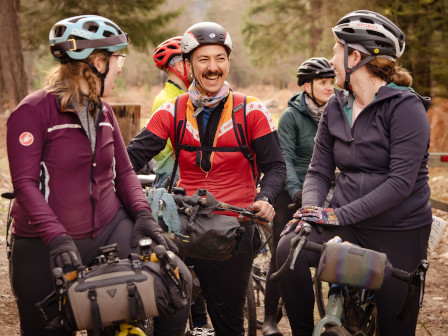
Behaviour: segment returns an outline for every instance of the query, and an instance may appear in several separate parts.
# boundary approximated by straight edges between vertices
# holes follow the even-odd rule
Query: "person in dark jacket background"
[[[101,246],[118,243],[120,259],[127,258],[131,252],[138,252],[138,241],[144,237],[151,237],[154,243],[177,252],[177,248],[155,222],[127,154],[117,121],[110,106],[100,99],[110,96],[116,76],[120,73],[126,56],[117,52],[128,45],[128,36],[113,22],[103,17],[94,15],[84,15],[61,20],[50,29],[50,48],[53,56],[62,63],[49,72],[48,86],[29,95],[17,107],[7,121],[7,147],[12,182],[16,198],[11,214],[14,220],[11,264],[12,268],[11,279],[20,317],[21,335],[73,335],[71,331],[62,328],[52,331],[46,330],[35,306],[53,290],[52,270],[56,267],[62,268],[64,273],[75,271],[81,265],[89,266],[93,264]],[[155,328],[158,335],[183,335],[188,317],[189,304],[179,310],[175,315],[155,318]],[[181,260],[177,259],[182,275],[188,282],[191,293],[191,274]],[[49,320],[56,316],[57,312],[56,307],[47,311]]]
[[[326,103],[334,91],[334,79],[335,75],[333,67],[329,64],[328,60],[322,57],[315,57],[307,60],[299,66],[297,75],[298,83],[304,90],[293,95],[288,102],[288,106],[283,113],[278,123],[278,131],[281,149],[286,163],[286,179],[285,188],[278,195],[274,207],[276,214],[273,221],[273,242],[276,247],[280,236],[280,234],[286,223],[290,220],[296,209],[301,207],[302,186],[312,155],[314,144],[314,138]],[[282,335],[276,324],[276,311],[279,299],[277,285],[269,281],[269,277],[275,270],[275,249],[271,254],[271,261],[266,282],[265,299],[265,316],[262,330],[264,336],[277,336]],[[293,203],[297,204],[295,208],[287,207]]]
[[[427,168],[430,128],[426,112],[429,106],[429,98],[423,98],[411,89],[412,78],[408,72],[397,64],[397,60],[403,53],[405,46],[405,36],[395,24],[384,16],[370,11],[358,10],[345,15],[332,30],[335,36],[334,56],[330,62],[335,68],[337,86],[346,90],[336,90],[326,107],[317,132],[312,160],[304,182],[302,207],[288,224],[277,248],[277,264],[282,265],[287,256],[291,240],[299,229],[302,220],[321,225],[324,229],[320,234],[314,229],[309,238],[313,242],[323,243],[336,235],[352,243],[387,254],[393,266],[411,272],[426,256],[432,218]],[[280,283],[281,294],[284,299],[293,335],[311,335],[313,328],[313,313],[314,297],[309,266],[317,266],[320,256],[316,253],[303,251],[295,266],[294,272]],[[396,320],[396,314],[404,303],[407,293],[407,284],[386,275],[382,287],[375,294],[378,312],[379,331],[382,336],[395,335],[415,335],[419,303],[415,302],[408,317],[402,321]],[[333,177],[336,166],[340,171],[329,208],[322,207]]]

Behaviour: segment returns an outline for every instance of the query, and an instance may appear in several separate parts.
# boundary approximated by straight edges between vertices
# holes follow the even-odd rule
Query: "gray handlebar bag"
[[[88,269],[86,273],[71,282],[65,281],[63,301],[59,303],[59,316],[51,321],[45,321],[49,329],[62,327],[70,331],[91,330],[98,336],[103,327],[116,326],[122,323],[127,323],[137,321],[143,321],[147,318],[164,315],[171,315],[188,304],[189,300],[186,293],[187,283],[186,279],[191,275],[184,273],[177,267],[178,287],[162,267],[160,262],[142,261],[140,256],[136,254],[131,254],[128,259],[118,260],[112,263],[97,264]],[[46,308],[54,304],[58,294],[54,292],[36,306],[42,312]]]
[[[360,247],[352,244],[342,243],[325,243],[323,251],[321,255],[317,271],[317,275],[320,280],[332,283],[347,285],[354,287],[366,289],[377,290],[381,288],[385,272],[388,262],[386,254]]]

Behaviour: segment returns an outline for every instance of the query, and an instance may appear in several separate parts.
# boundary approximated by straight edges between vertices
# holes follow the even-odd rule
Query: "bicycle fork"
[[[343,305],[341,295],[340,285],[336,284],[332,284],[329,292],[328,301],[326,308],[325,315],[321,320],[317,322],[313,330],[312,336],[317,336],[321,335],[321,330],[322,332],[323,327],[332,326],[342,326],[341,318],[343,313]]]

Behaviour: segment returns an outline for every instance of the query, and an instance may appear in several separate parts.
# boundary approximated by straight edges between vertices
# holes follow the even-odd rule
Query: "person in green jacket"
[[[191,75],[187,69],[181,55],[180,45],[182,36],[176,36],[163,42],[155,49],[153,58],[157,67],[166,73],[168,77],[164,87],[155,98],[152,107],[152,114],[164,103],[170,99],[174,98],[187,91],[190,84]],[[153,169],[156,175],[153,186],[158,188],[161,187],[167,188],[169,184],[174,164],[174,151],[170,140],[168,139],[166,146],[158,155],[154,157],[155,163]]]
[[[279,120],[278,131],[281,149],[285,160],[287,172],[285,187],[277,197],[274,208],[276,213],[273,222],[273,242],[276,247],[280,234],[285,225],[292,217],[296,209],[300,208],[301,204],[302,187],[313,152],[314,140],[317,130],[319,121],[328,100],[334,91],[334,83],[335,71],[326,58],[320,57],[315,57],[305,61],[298,69],[298,84],[304,90],[293,95],[288,102],[288,106]],[[270,276],[275,270],[275,251],[273,251],[266,283],[265,300],[265,317],[262,330],[264,336],[277,336],[282,335],[276,324],[276,311],[279,299],[278,288],[268,280]],[[296,206],[288,206],[293,203]]]

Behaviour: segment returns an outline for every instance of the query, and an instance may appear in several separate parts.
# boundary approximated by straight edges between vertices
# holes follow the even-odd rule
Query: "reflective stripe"
[[[60,125],[57,125],[47,129],[48,134],[49,133],[53,131],[68,128],[81,128],[81,125],[77,124],[64,124]]]
[[[114,128],[111,123],[107,122],[101,122],[100,121],[99,126],[109,126],[112,130],[113,132],[114,130]]]
[[[42,160],[41,165],[41,172],[39,190],[42,192],[46,202],[48,203],[49,193],[50,193],[49,182],[49,175],[48,170],[44,162]]]

